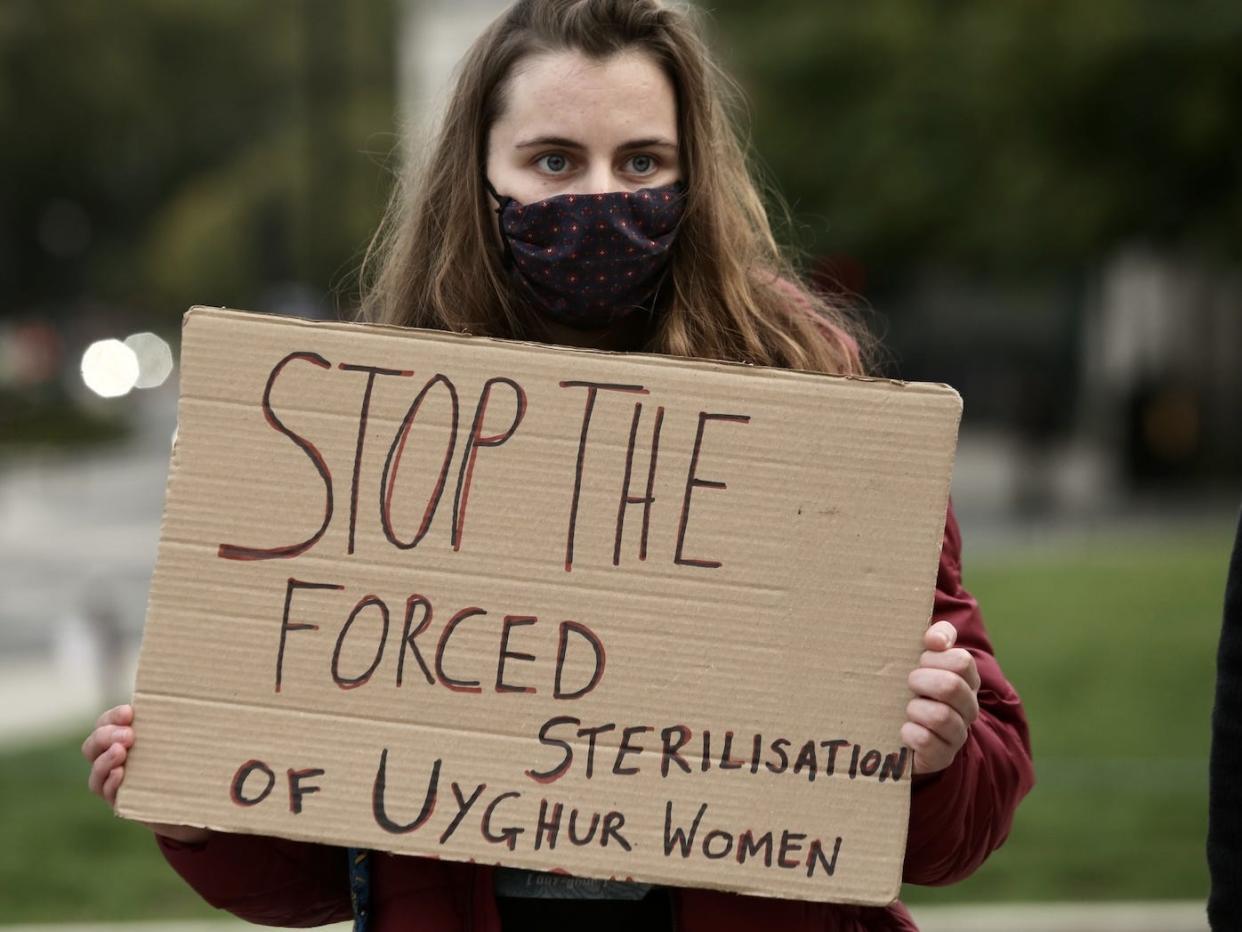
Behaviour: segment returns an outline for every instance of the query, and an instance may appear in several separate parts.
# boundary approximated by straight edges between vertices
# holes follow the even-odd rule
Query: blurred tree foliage
[[[867,0],[706,1],[721,48],[750,91],[756,148],[801,222],[794,236],[813,254],[848,254],[887,271],[937,266],[987,273],[1060,274],[1090,266],[1116,243],[1139,240],[1237,259],[1242,225],[1242,5],[1233,0]],[[390,176],[382,161],[393,148],[397,0],[146,0],[4,1],[0,13],[0,314],[87,299],[173,317],[192,301],[256,307],[266,287],[301,282],[320,295],[352,269],[378,217]]]
[[[194,302],[254,306],[263,286],[299,280],[322,292],[349,266],[376,222],[388,184],[381,157],[392,147],[395,57],[391,0],[214,0],[208,4],[189,0],[77,0],[71,3],[7,0],[0,7],[0,209],[0,279],[4,284],[0,314],[88,299],[173,318]]]
[[[1088,266],[1118,242],[1140,241],[1234,259],[1242,252],[1242,7],[1234,0],[1005,0],[788,0],[780,4],[735,0],[709,0],[719,46],[749,92],[755,147],[803,223],[799,239],[814,253],[849,253],[871,264],[897,268],[929,263],[987,272],[1054,273]]]

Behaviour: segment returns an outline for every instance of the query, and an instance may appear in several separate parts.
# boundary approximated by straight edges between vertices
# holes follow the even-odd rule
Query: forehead
[[[624,51],[605,59],[593,59],[569,50],[532,55],[518,64],[507,84],[503,111],[493,127],[493,133],[506,137],[563,136],[585,143],[607,144],[640,137],[661,136],[676,142],[677,112],[675,91],[665,72],[649,55],[638,51]]]

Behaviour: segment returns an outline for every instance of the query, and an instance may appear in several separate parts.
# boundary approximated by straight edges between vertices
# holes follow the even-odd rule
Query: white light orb
[[[139,377],[139,361],[133,350],[118,339],[106,339],[92,343],[84,352],[81,363],[82,378],[87,387],[101,397],[110,398],[124,396],[135,386]]]
[[[123,344],[133,351],[139,364],[139,375],[134,385],[138,388],[152,388],[161,385],[171,373],[173,368],[172,353],[168,343],[164,339],[152,332],[142,332],[129,335]]]

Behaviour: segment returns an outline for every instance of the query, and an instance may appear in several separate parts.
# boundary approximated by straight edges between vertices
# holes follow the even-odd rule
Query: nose
[[[620,189],[620,183],[614,176],[611,165],[604,163],[599,163],[592,166],[582,179],[584,187],[581,193],[586,194],[598,194],[614,192]]]

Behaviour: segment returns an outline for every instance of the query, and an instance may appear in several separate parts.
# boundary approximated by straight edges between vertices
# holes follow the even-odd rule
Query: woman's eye
[[[549,154],[540,157],[536,162],[539,167],[546,172],[553,174],[558,174],[564,172],[568,167],[568,161],[564,155],[556,154]]]
[[[647,155],[638,155],[632,157],[629,161],[630,170],[631,174],[644,175],[650,174],[655,171],[657,166],[654,157]]]

